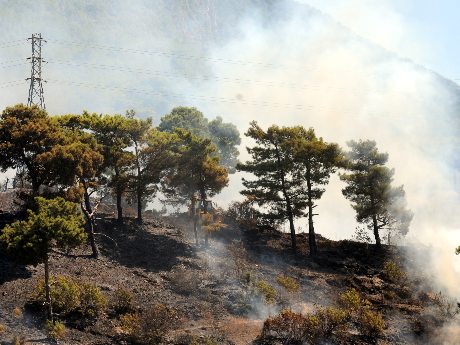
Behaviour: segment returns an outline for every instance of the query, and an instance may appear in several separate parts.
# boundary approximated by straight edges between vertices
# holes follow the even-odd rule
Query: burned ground
[[[307,239],[304,234],[298,235],[299,253],[293,256],[288,235],[272,230],[238,229],[232,226],[211,237],[210,247],[195,246],[188,226],[184,223],[149,218],[141,227],[129,218],[122,226],[112,218],[98,220],[97,232],[102,254],[99,260],[91,259],[89,247],[82,247],[69,253],[53,253],[50,268],[53,275],[68,275],[80,281],[93,281],[111,299],[120,286],[132,291],[137,309],[147,309],[156,304],[163,304],[176,310],[175,319],[164,342],[174,344],[252,344],[260,334],[264,320],[285,308],[304,313],[312,311],[315,307],[333,305],[341,292],[353,287],[372,304],[372,308],[383,313],[385,324],[384,334],[377,340],[377,344],[404,344],[435,343],[437,332],[445,326],[448,317],[442,313],[446,300],[428,291],[423,291],[412,285],[417,283],[416,275],[394,282],[385,272],[384,263],[393,260],[400,263],[406,258],[394,247],[385,247],[379,252],[371,245],[347,241],[334,242],[318,236],[319,255],[315,258],[308,257]],[[6,327],[0,335],[1,344],[8,344],[15,335],[24,335],[30,344],[49,344],[43,329],[43,312],[31,307],[30,300],[36,285],[43,275],[43,267],[20,266],[0,253],[0,323]],[[63,344],[119,344],[125,341],[120,326],[120,317],[110,309],[92,323],[83,326],[67,321],[68,334]],[[357,333],[345,334],[341,343],[365,344],[369,342]],[[298,290],[289,291],[278,282],[280,276],[290,277],[299,284]],[[14,308],[20,308],[23,312],[20,316]]]

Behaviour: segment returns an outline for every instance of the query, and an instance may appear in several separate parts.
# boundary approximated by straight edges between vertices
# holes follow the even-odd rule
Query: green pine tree
[[[350,173],[343,173],[340,177],[347,185],[342,191],[344,196],[352,202],[352,206],[356,213],[356,218],[359,223],[366,224],[373,232],[377,247],[381,246],[380,230],[385,229],[392,231],[396,231],[404,236],[407,232],[412,218],[412,212],[406,208],[405,195],[404,190],[402,186],[395,188],[391,186],[393,179],[394,171],[385,166],[388,159],[388,154],[378,152],[375,141],[368,140],[364,141],[360,140],[359,142],[351,141],[348,144],[351,150],[348,154],[347,169]]]
[[[84,220],[75,203],[69,202],[60,197],[48,200],[41,197],[35,197],[36,211],[28,210],[28,216],[27,220],[21,221],[17,221],[9,225],[6,225],[0,237],[0,242],[3,244],[7,251],[14,255],[18,260],[26,264],[31,264],[35,265],[44,263],[45,287],[45,295],[48,314],[48,318],[52,320],[52,308],[50,292],[49,267],[49,253],[54,248],[69,249],[77,246],[86,240],[86,233],[83,227]]]
[[[255,175],[256,179],[252,180],[243,179],[243,185],[247,188],[240,193],[251,198],[267,212],[261,213],[262,217],[271,222],[278,223],[289,220],[292,248],[295,254],[297,249],[294,219],[303,215],[303,211],[307,205],[307,200],[303,185],[302,177],[297,173],[294,150],[292,144],[297,137],[299,129],[295,128],[272,126],[265,132],[254,120],[245,135],[255,140],[256,144],[253,148],[247,148],[252,160],[237,165],[237,169]]]
[[[306,130],[302,127],[295,127],[296,134],[292,142],[288,142],[287,145],[292,145],[295,151],[296,168],[306,186],[306,190],[308,210],[309,242],[310,255],[317,255],[317,249],[313,217],[316,215],[313,213],[316,206],[315,202],[321,198],[325,190],[324,186],[328,184],[330,176],[342,164],[343,156],[340,149],[337,144],[324,142],[322,138],[318,138],[315,133],[313,128]]]

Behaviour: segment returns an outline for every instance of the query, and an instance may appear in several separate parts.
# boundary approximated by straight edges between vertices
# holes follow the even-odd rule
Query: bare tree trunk
[[[377,248],[381,248],[381,240],[379,235],[379,231],[377,219],[376,215],[374,215],[372,216],[373,222],[373,227],[374,235],[377,247]]]
[[[313,219],[313,210],[312,189],[310,171],[310,167],[307,166],[307,180],[308,202],[308,208],[309,212],[308,213],[309,235],[309,242],[310,256],[316,256],[317,254],[316,234],[315,233]]]
[[[45,259],[44,265],[45,271],[45,301],[47,308],[47,316],[48,320],[53,320],[53,314],[52,307],[50,290],[49,267],[49,261],[48,254]]]
[[[84,202],[85,206],[82,205],[82,210],[87,220],[87,230],[88,236],[92,250],[92,256],[97,259],[99,256],[99,251],[95,241],[94,229],[95,227],[93,211],[91,204],[91,202],[86,183],[83,180],[84,194]]]
[[[137,196],[137,221],[140,225],[143,221],[142,216],[142,192],[139,190],[138,189]]]
[[[202,204],[202,208],[203,214],[207,214],[206,203],[206,194],[204,188],[202,188],[200,192],[201,196]],[[209,244],[209,240],[208,239],[209,235],[208,231],[205,231],[205,247],[207,248]]]

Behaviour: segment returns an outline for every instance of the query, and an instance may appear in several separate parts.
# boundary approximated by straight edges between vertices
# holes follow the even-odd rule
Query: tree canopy
[[[230,123],[224,123],[222,117],[218,117],[210,121],[204,117],[203,113],[193,107],[176,107],[168,114],[163,117],[158,127],[159,130],[173,133],[175,129],[181,128],[189,131],[196,136],[211,139],[212,143],[216,146],[215,154],[220,157],[220,163],[226,167],[230,173],[234,172],[238,159],[239,152],[237,147],[241,144],[241,140],[239,132],[235,125]]]
[[[10,168],[22,168],[26,170],[27,175],[27,179],[31,182],[33,194],[38,195],[40,186],[45,185],[50,187],[60,183],[68,184],[68,175],[57,173],[52,167],[59,163],[62,146],[69,144],[70,139],[62,129],[56,120],[48,116],[47,112],[35,106],[29,107],[21,104],[12,107],[8,107],[2,112],[0,120],[0,167],[4,171]]]
[[[373,230],[374,235],[377,246],[381,246],[380,229],[386,229],[389,231],[396,231],[402,235],[406,234],[413,216],[411,211],[406,208],[405,194],[403,186],[396,187],[392,187],[394,171],[385,166],[388,159],[388,154],[379,152],[376,146],[376,142],[369,140],[351,141],[347,144],[351,149],[348,153],[348,158],[347,167],[348,173],[341,174],[341,178],[347,185],[342,191],[345,197],[351,201],[353,209],[356,211],[356,220],[360,223],[366,224],[368,228]]]
[[[48,264],[50,251],[54,248],[66,249],[75,247],[86,240],[86,234],[83,228],[84,221],[76,203],[69,202],[62,198],[46,199],[38,196],[35,200],[36,206],[36,211],[28,210],[28,216],[26,220],[18,221],[6,226],[0,236],[0,241],[9,253],[10,251],[17,259],[23,263],[36,265],[41,263],[45,263],[45,280],[46,302],[48,309],[48,318],[52,317],[49,277],[49,269]]]
[[[247,148],[252,160],[237,165],[237,169],[255,175],[256,179],[252,180],[243,179],[243,185],[247,188],[240,193],[252,198],[260,206],[267,211],[261,213],[261,217],[271,222],[277,223],[289,220],[292,247],[295,253],[297,248],[296,241],[294,219],[303,215],[308,201],[302,183],[302,177],[295,172],[295,159],[293,147],[287,144],[293,141],[299,128],[295,128],[272,126],[265,132],[254,120],[245,135],[255,140],[256,144],[253,148]]]

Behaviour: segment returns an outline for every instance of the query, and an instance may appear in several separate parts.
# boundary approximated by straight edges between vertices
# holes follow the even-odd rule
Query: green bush
[[[327,336],[331,335],[334,331],[340,331],[344,330],[347,319],[347,312],[341,308],[331,307],[324,307],[326,308],[321,308],[316,311],[315,315],[318,319],[318,329],[317,333],[321,336]]]
[[[358,328],[360,329],[361,333],[372,338],[379,336],[383,333],[384,327],[384,323],[383,319],[382,314],[378,312],[374,312],[368,308],[363,308],[359,316],[358,321]]]
[[[276,290],[267,282],[263,280],[259,280],[255,282],[255,287],[257,292],[264,297],[265,301],[265,302],[270,304],[274,303],[277,296]]]
[[[77,282],[75,282],[70,276],[57,276],[56,278],[52,277],[50,279],[50,292],[53,311],[62,315],[68,314],[78,309],[80,302],[80,288]],[[44,280],[40,280],[37,285],[34,295],[36,296],[36,300],[41,304],[45,304],[45,284]]]
[[[115,290],[112,303],[113,308],[116,312],[120,314],[123,314],[134,311],[134,298],[133,293],[129,290],[122,287],[119,287]]]
[[[391,260],[385,262],[384,267],[384,273],[387,278],[392,282],[395,283],[399,283],[404,279],[405,279],[406,275],[404,271],[401,266],[400,266],[395,262]]]
[[[66,329],[64,324],[58,321],[52,321],[48,320],[45,325],[45,328],[49,337],[54,340],[61,340],[65,338],[66,334]]]
[[[130,341],[140,344],[148,345],[161,343],[168,332],[176,327],[177,321],[177,314],[175,310],[162,304],[157,304],[140,313],[136,313],[126,314],[121,316],[121,329]]]
[[[300,286],[299,282],[295,279],[288,276],[283,275],[279,275],[277,278],[277,283],[282,286],[288,291],[292,293],[296,292],[299,290]]]
[[[50,279],[50,291],[53,311],[63,316],[76,312],[80,313],[84,317],[90,318],[98,315],[106,309],[107,303],[107,299],[100,289],[96,285],[89,283],[79,283],[68,276],[58,276]],[[33,295],[35,300],[39,303],[44,305],[45,299],[45,285],[42,279],[38,283]]]
[[[363,304],[363,301],[359,293],[356,289],[352,288],[342,293],[339,297],[339,304],[346,309],[350,310],[351,311],[355,311],[359,309]]]
[[[97,316],[106,310],[107,306],[107,300],[105,296],[102,292],[96,285],[89,283],[83,283],[80,287],[80,311],[84,317],[92,318]]]

